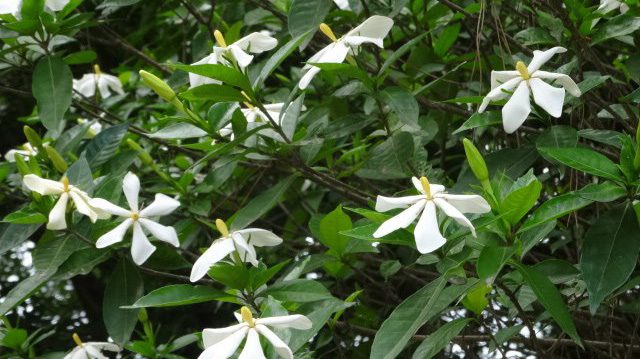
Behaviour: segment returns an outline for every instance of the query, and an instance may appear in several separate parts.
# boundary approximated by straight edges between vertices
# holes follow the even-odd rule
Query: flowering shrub
[[[3,269],[0,275],[0,357],[63,359],[146,358],[252,359],[269,358],[637,358],[640,354],[640,272],[636,268],[640,247],[640,133],[638,129],[640,94],[640,8],[637,0],[450,1],[446,0],[201,0],[153,1],[129,0],[0,0],[0,115],[5,129],[2,134],[0,251]]]

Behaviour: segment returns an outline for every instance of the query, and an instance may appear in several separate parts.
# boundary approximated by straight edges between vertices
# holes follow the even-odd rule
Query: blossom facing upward
[[[30,158],[30,156],[34,156],[38,153],[36,149],[28,142],[22,145],[22,149],[12,149],[7,152],[4,156],[7,161],[11,163],[15,163],[15,156],[18,155],[22,156],[27,162]]]
[[[90,73],[83,75],[79,80],[73,79],[73,89],[77,91],[86,97],[93,97],[95,94],[97,89],[103,99],[105,99],[111,96],[113,91],[121,96],[125,93],[122,87],[122,84],[118,77],[101,72],[99,65],[95,64],[94,67],[94,73]]]
[[[247,53],[248,52],[256,54],[271,50],[277,46],[277,40],[269,35],[259,32],[252,33],[242,38],[231,44],[226,43],[221,32],[216,29],[215,34],[216,40],[219,46],[214,46],[213,53],[190,65],[219,64],[232,67],[233,65],[229,60],[236,62],[238,66],[242,69],[246,68],[252,61],[254,56]],[[206,84],[217,84],[221,83],[220,81],[195,74],[189,73],[190,86],[191,88]]]
[[[85,192],[70,184],[68,179],[65,175],[60,181],[56,181],[45,179],[33,174],[28,174],[23,179],[24,184],[31,190],[42,195],[59,195],[60,197],[49,214],[48,222],[46,228],[53,230],[61,230],[67,228],[65,216],[68,202],[70,198],[78,212],[87,216],[94,222],[99,218],[103,219],[109,216],[99,209],[95,208],[89,204],[90,198]]]
[[[82,342],[79,337],[75,332],[72,337],[76,345],[68,354],[63,357],[63,359],[107,359],[107,357],[101,353],[105,350],[115,352],[120,352],[120,347],[114,343],[106,342]]]
[[[329,27],[324,23],[320,25],[320,29],[326,36],[330,38],[333,42],[318,52],[307,61],[308,64],[303,67],[303,75],[298,85],[300,89],[306,89],[313,78],[321,69],[313,65],[313,63],[342,63],[349,54],[354,55],[358,47],[365,43],[370,43],[374,44],[380,48],[383,48],[383,40],[391,29],[394,23],[392,19],[384,16],[374,15],[355,28],[348,32],[342,38],[337,38]]]
[[[307,330],[312,327],[312,323],[305,315],[296,315],[280,316],[254,319],[250,310],[246,307],[241,307],[241,314],[234,313],[239,324],[224,328],[203,329],[202,336],[205,349],[197,359],[226,359],[232,356],[246,338],[245,344],[238,359],[265,359],[259,338],[260,334],[272,344],[277,354],[284,359],[293,359],[293,354],[291,350],[268,326],[276,328],[291,328],[301,330]]]
[[[222,219],[216,219],[216,226],[222,237],[214,241],[210,247],[206,250],[194,264],[191,272],[190,279],[193,282],[197,281],[203,277],[212,266],[236,250],[238,255],[243,262],[248,262],[255,266],[258,265],[257,255],[254,246],[275,246],[282,243],[282,239],[273,233],[264,229],[250,228],[230,232]]]
[[[578,97],[582,94],[575,82],[567,75],[539,70],[554,54],[566,52],[564,47],[555,47],[546,51],[535,50],[531,61],[527,67],[520,60],[516,65],[516,71],[491,71],[491,90],[484,98],[477,112],[482,113],[490,102],[504,99],[511,95],[511,97],[502,109],[502,115],[504,130],[509,134],[515,132],[526,119],[531,111],[530,94],[532,92],[535,103],[555,118],[561,117],[565,94],[565,89],[574,96]],[[563,87],[558,88],[550,85],[542,80],[550,80]]]
[[[629,6],[621,1],[617,0],[601,0],[600,5],[596,11],[605,14],[619,8],[622,14],[626,13],[630,9]]]
[[[140,211],[138,197],[140,189],[140,179],[134,174],[128,171],[123,180],[123,191],[129,206],[130,210],[120,207],[104,199],[98,198],[91,199],[90,204],[95,207],[100,209],[107,213],[126,218],[123,222],[110,231],[101,236],[96,243],[96,248],[103,248],[122,241],[129,227],[133,227],[133,232],[131,252],[134,262],[139,265],[143,264],[157,248],[149,242],[144,230],[146,230],[158,239],[176,247],[180,246],[177,234],[173,227],[161,225],[149,218],[154,217],[168,215],[180,205],[178,201],[163,194],[156,194],[154,202]]]
[[[436,207],[460,224],[470,229],[472,234],[476,236],[475,229],[470,221],[462,213],[485,213],[491,210],[490,206],[484,198],[478,195],[462,195],[446,194],[444,185],[430,184],[425,177],[417,178],[412,176],[412,181],[415,187],[421,194],[395,198],[378,196],[375,209],[380,213],[399,208],[406,208],[405,210],[384,222],[373,235],[376,238],[380,238],[398,229],[408,227],[419,215],[420,217],[414,231],[415,240],[418,251],[423,254],[432,252],[444,245],[446,241],[440,232],[437,218]]]

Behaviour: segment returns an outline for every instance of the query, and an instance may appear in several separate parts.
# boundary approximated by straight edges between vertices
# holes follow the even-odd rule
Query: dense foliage
[[[239,359],[294,358],[637,358],[640,354],[640,270],[636,269],[640,247],[640,134],[638,127],[640,95],[640,6],[638,0],[459,0],[22,0],[0,0],[0,135],[4,157],[0,163],[0,294],[0,358],[87,358],[113,357]]]

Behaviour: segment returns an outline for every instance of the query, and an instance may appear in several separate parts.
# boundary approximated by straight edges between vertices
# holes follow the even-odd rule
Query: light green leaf
[[[200,65],[174,65],[175,68],[181,70],[217,80],[229,85],[238,87],[246,91],[251,91],[251,87],[246,76],[242,73],[235,69],[221,64],[204,64]]]
[[[519,234],[529,229],[564,216],[572,212],[584,207],[593,202],[592,200],[586,199],[574,193],[570,193],[555,197],[546,201],[539,207],[527,219],[520,229]]]
[[[324,19],[333,5],[332,1],[328,0],[294,0],[290,8],[288,15],[288,27],[290,35],[295,38],[308,32],[308,31],[317,29]]]
[[[180,94],[180,97],[191,101],[196,100],[205,100],[217,102],[237,102],[246,101],[246,100],[239,90],[229,86],[218,84],[205,84],[190,89]]]
[[[431,359],[442,350],[444,349],[446,345],[450,344],[453,338],[459,334],[472,319],[470,318],[458,318],[460,319],[453,320],[441,326],[434,332],[428,335],[428,336],[418,347],[413,354],[412,359]]]
[[[211,286],[183,284],[178,284],[176,285],[170,285],[160,288],[154,290],[140,298],[127,308],[167,307],[194,304],[209,301],[231,299],[235,297]]]
[[[276,299],[282,301],[290,301],[298,303],[318,301],[319,300],[324,300],[333,298],[328,289],[317,281],[305,279],[296,279],[283,282],[279,282],[269,286],[260,296],[271,296]]]
[[[352,223],[350,217],[343,212],[341,204],[336,209],[322,218],[319,225],[320,235],[318,239],[326,246],[336,252],[339,257],[341,256],[350,240],[348,236],[340,233],[340,232],[352,229]]]
[[[38,111],[40,119],[45,127],[51,131],[56,132],[62,130],[62,120],[72,101],[72,73],[67,64],[58,56],[43,57],[37,64],[33,74],[32,90],[38,104]]]
[[[388,87],[378,93],[380,100],[387,104],[396,115],[401,122],[413,128],[419,128],[418,122],[419,114],[419,108],[418,103],[413,94],[402,88],[398,87]]]

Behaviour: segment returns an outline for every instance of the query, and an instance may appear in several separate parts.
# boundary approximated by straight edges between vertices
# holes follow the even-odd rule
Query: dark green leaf
[[[442,350],[446,346],[451,343],[453,338],[459,334],[472,319],[468,318],[461,318],[459,319],[453,320],[441,326],[427,337],[418,347],[413,354],[412,359],[431,359]]]
[[[122,124],[110,127],[102,131],[92,139],[86,147],[82,154],[90,165],[92,169],[95,169],[104,163],[114,155],[127,131],[129,126],[126,122]]]
[[[332,1],[328,0],[294,0],[290,8],[288,15],[288,27],[290,35],[294,38],[304,34],[311,30],[317,29],[324,19],[333,5]]]
[[[575,169],[601,177],[613,180],[623,181],[624,179],[618,168],[614,162],[610,160],[605,156],[592,150],[583,148],[538,148],[538,151],[545,156]]]
[[[107,332],[112,339],[121,346],[128,341],[138,320],[138,309],[124,309],[120,307],[131,305],[143,295],[143,281],[136,267],[127,259],[122,258],[117,264],[107,284],[104,295],[102,313]]]
[[[233,299],[235,297],[218,289],[208,286],[200,285],[179,284],[175,285],[171,285],[156,289],[145,295],[136,301],[132,305],[126,308],[168,307],[193,304],[210,301],[220,300],[224,300],[229,298]]]
[[[52,131],[57,132],[62,129],[62,121],[65,114],[71,104],[72,96],[72,74],[67,64],[58,56],[44,57],[39,60],[33,73],[32,92],[38,103],[38,110],[40,119],[45,127]]]

